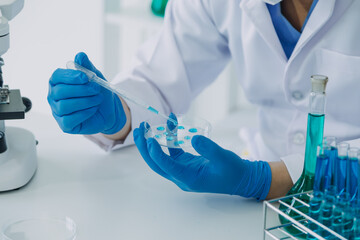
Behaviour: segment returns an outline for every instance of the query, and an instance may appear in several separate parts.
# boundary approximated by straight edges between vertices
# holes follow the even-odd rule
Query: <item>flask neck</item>
[[[313,92],[310,93],[309,106],[309,113],[315,115],[324,115],[325,113],[326,96],[325,93]]]

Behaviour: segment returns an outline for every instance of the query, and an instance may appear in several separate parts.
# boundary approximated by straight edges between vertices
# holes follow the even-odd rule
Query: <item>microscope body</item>
[[[24,105],[24,101],[18,89],[13,90],[4,84],[2,73],[2,67],[4,63],[2,56],[6,53],[10,46],[9,21],[15,17],[22,9],[24,5],[24,0],[0,0],[0,87],[0,192],[4,191],[8,191],[20,188],[25,185],[31,180],[37,169],[37,162],[36,141],[34,135],[29,131],[23,128],[9,127],[5,127],[5,120],[20,119],[24,119],[26,111],[31,109]]]

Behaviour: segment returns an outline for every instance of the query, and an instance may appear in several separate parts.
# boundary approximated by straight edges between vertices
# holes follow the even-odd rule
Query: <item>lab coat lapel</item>
[[[319,0],[307,23],[293,52],[291,56],[289,61],[295,58],[301,51],[308,42],[328,24],[329,22],[328,26],[332,26],[336,20],[340,17],[353,1],[354,0]]]
[[[262,0],[244,0],[240,3],[240,7],[253,23],[256,29],[260,35],[279,57],[285,61],[287,61],[287,58],[285,54],[276,32],[273,25],[270,14],[265,4]]]
[[[292,91],[290,88],[291,85],[294,90],[296,88],[293,81],[295,76],[298,74],[298,66],[299,61],[303,61],[306,55],[313,50],[316,46],[316,41],[320,41],[330,28],[331,29],[335,24],[337,20],[338,21],[354,0],[319,0],[302,33],[300,38],[289,60],[285,70],[284,79],[284,86],[286,99],[291,102],[294,102],[291,95]],[[302,91],[306,91],[303,88]]]

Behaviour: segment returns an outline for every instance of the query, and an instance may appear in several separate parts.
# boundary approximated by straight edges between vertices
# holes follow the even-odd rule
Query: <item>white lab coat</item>
[[[259,107],[259,134],[249,135],[247,141],[259,160],[275,161],[284,160],[294,183],[302,172],[308,109],[308,96],[311,87],[310,76],[314,74],[328,75],[326,118],[324,135],[336,136],[341,140],[348,140],[360,138],[360,0],[319,0],[290,58],[287,59],[275,31],[265,3],[261,0],[171,0],[168,5],[164,23],[161,33],[142,47],[138,53],[136,62],[131,70],[118,76],[114,81],[120,87],[142,97],[147,102],[163,112],[185,113],[195,97],[218,76],[232,57],[238,74],[238,78],[248,100]],[[132,132],[123,143],[115,142],[98,135],[93,139],[104,148],[113,149],[133,143]],[[129,102],[132,118],[132,129],[138,127],[141,122],[150,117],[148,113]]]

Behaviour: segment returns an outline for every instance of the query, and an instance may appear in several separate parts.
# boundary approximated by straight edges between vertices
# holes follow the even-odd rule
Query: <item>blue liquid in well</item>
[[[171,131],[176,131],[176,128],[178,125],[176,116],[172,113],[171,113],[169,117],[169,120],[168,118],[166,125],[168,130],[169,129]]]
[[[163,136],[160,135],[155,135],[155,138],[159,139]]]
[[[328,175],[329,163],[329,157],[326,155],[321,155],[317,157],[315,174],[314,187],[314,191],[319,191],[323,192],[329,187],[331,180],[330,176]]]
[[[335,184],[337,188],[337,192],[340,196],[345,190],[346,186],[346,178],[347,162],[348,158],[346,157],[337,157],[335,164]]]
[[[164,131],[165,129],[165,128],[161,126],[162,127],[157,127],[157,130],[160,131]]]
[[[184,141],[180,140],[181,141],[176,141],[175,140],[174,145],[177,146],[184,144]]]
[[[169,136],[165,139],[168,141],[171,141],[175,139],[171,136]]]
[[[182,126],[178,126],[179,131],[180,130],[183,130],[186,129]]]
[[[199,131],[195,128],[191,128],[190,130],[189,128],[189,132],[193,133],[197,133]]]
[[[192,138],[189,136],[185,136],[184,139],[186,140],[190,140]]]

